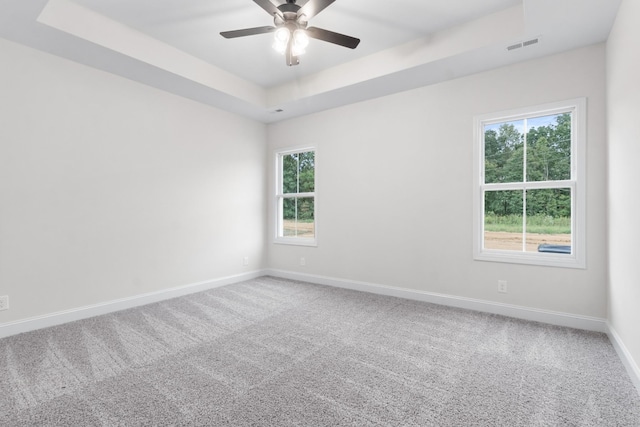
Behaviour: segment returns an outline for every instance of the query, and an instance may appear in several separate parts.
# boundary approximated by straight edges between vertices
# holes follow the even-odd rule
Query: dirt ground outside
[[[513,250],[522,251],[522,241],[523,237],[521,233],[495,232],[485,231],[485,236],[484,247],[488,249]],[[545,234],[527,233],[526,252],[538,252],[538,245],[543,243],[557,245],[571,245],[571,234]]]
[[[283,235],[286,237],[296,236],[298,237],[311,238],[315,237],[315,222],[298,222],[291,220],[283,220]]]

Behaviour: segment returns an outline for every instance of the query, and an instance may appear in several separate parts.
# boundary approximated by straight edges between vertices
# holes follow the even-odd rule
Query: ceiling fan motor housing
[[[284,37],[281,41],[288,43],[283,48],[280,44],[275,50],[286,53],[288,66],[299,64],[297,55],[303,53],[309,38],[313,38],[352,49],[357,47],[360,40],[350,36],[315,27],[308,27],[308,21],[337,0],[309,0],[302,7],[296,4],[296,0],[288,0],[284,3],[277,6],[270,0],[252,0],[274,18],[274,26],[257,27],[238,30],[221,32],[222,36],[226,38],[234,38],[276,32],[280,30],[288,29],[288,37]],[[293,42],[296,34],[305,39],[300,49],[295,49]]]
[[[284,25],[288,27],[292,31],[299,28],[304,30],[307,26],[308,20],[305,14],[299,14],[301,7],[295,3],[295,0],[287,0],[287,3],[281,4],[277,8],[282,14],[274,14],[274,24],[278,27]]]
[[[282,4],[277,7],[277,9],[281,11],[283,14],[288,13],[292,13],[297,14],[297,12],[302,8],[294,2],[296,1],[290,1],[288,0],[287,3]]]

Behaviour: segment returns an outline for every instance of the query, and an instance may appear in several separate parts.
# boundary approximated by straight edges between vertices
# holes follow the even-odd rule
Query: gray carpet
[[[422,303],[268,277],[262,278],[176,299],[0,340],[0,426],[135,426],[140,425],[345,426],[640,426],[640,398],[605,335]]]

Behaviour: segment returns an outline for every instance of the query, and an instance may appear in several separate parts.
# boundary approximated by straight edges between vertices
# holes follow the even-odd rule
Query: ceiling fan
[[[315,27],[308,27],[308,21],[334,2],[336,0],[310,0],[302,6],[297,5],[295,0],[288,0],[284,3],[276,6],[269,0],[252,0],[274,18],[274,26],[267,26],[220,32],[224,38],[233,38],[275,32],[273,48],[285,55],[287,66],[299,65],[299,56],[304,54],[310,38],[316,39],[353,49],[355,49],[361,41],[356,38]]]

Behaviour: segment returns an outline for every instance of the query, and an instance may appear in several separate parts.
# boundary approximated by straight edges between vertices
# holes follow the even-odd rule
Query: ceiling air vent
[[[538,44],[540,40],[540,36],[532,39],[521,42],[516,43],[509,46],[507,46],[507,50],[510,51],[533,45]]]
[[[507,47],[508,52],[509,51],[521,48],[523,47],[523,44],[521,43],[516,43],[518,44],[514,44]]]

